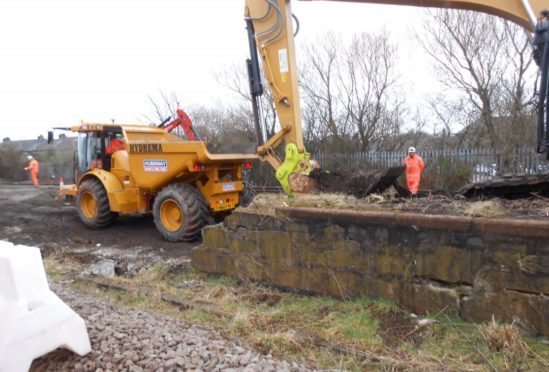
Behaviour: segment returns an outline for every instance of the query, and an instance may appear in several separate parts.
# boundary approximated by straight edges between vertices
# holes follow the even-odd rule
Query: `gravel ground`
[[[85,319],[93,351],[82,358],[66,350],[57,350],[34,361],[30,371],[179,371],[183,370],[226,371],[234,370],[257,371],[304,371],[309,369],[298,364],[276,359],[269,355],[263,355],[253,349],[226,339],[217,331],[196,325],[187,324],[179,320],[148,312],[135,310],[114,304],[107,299],[93,297],[76,291],[65,283],[51,283],[51,289],[80,315]]]

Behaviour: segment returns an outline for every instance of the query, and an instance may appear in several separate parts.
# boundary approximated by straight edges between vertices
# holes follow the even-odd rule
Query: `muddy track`
[[[27,186],[16,186],[0,185],[0,239],[8,240],[17,244],[40,246],[45,256],[53,250],[62,249],[69,253],[73,251],[83,258],[83,252],[101,254],[100,250],[111,249],[115,250],[121,255],[127,254],[131,256],[138,252],[146,256],[165,259],[189,256],[193,247],[200,243],[199,241],[191,243],[173,243],[163,240],[154,225],[152,216],[136,216],[120,217],[111,227],[101,230],[92,230],[84,226],[80,221],[74,206],[66,203],[62,200],[56,200],[56,189],[43,189],[37,190]]]

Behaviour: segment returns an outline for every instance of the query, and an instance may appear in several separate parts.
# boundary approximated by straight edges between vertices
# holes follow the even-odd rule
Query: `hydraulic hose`
[[[155,127],[157,127],[161,128],[165,126],[165,124],[166,124],[172,119],[173,115],[169,116],[165,119],[159,124]]]
[[[278,30],[276,34],[264,42],[263,44],[266,45],[277,39],[282,33],[284,29],[285,25],[285,20],[282,11],[279,7],[275,2],[277,0],[266,0],[271,3],[275,9],[277,13],[277,22]]]
[[[538,152],[542,153],[547,151],[549,143],[547,136],[547,127],[549,124],[549,86],[548,88],[549,80],[549,41],[545,41],[542,47],[543,53],[540,64],[541,76],[540,80],[539,97],[537,118],[538,124]]]
[[[257,17],[245,17],[245,20],[258,21],[262,21],[268,17],[269,16],[272,9],[272,4],[268,2],[268,8],[266,12],[263,16]]]
[[[264,0],[269,4],[268,12],[264,15],[260,17],[255,18],[251,17],[245,17],[246,20],[260,21],[266,19],[270,12],[273,7],[276,13],[276,19],[272,27],[262,32],[256,34],[256,38],[259,42],[259,39],[265,37],[270,37],[260,44],[263,46],[269,44],[275,40],[281,35],[284,30],[285,26],[285,21],[283,13],[276,1],[277,0]],[[299,22],[296,17],[292,14],[297,24],[297,30],[299,30]],[[272,36],[269,36],[274,33],[276,33]]]
[[[299,20],[297,16],[294,16],[296,15],[292,13],[292,16],[296,23],[296,29],[294,35],[295,38],[298,34],[300,29],[300,24]]]
[[[549,52],[546,52],[546,64],[544,68],[546,73],[545,90],[545,107],[544,107],[546,118],[545,116],[545,121],[546,141],[548,148],[549,146],[549,140],[547,130],[549,126]],[[545,47],[546,51],[549,50],[549,43],[547,43]]]
[[[267,30],[264,31],[257,34],[256,37],[258,39],[264,36],[268,35],[272,33],[277,29],[280,22],[280,13],[277,11],[276,19],[272,27]],[[278,6],[276,3],[272,3],[271,0],[266,0],[264,1],[268,3],[270,9],[272,9],[274,6],[275,10],[279,10]]]

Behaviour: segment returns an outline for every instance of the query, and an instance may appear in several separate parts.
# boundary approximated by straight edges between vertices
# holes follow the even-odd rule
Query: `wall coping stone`
[[[416,228],[436,230],[444,230],[464,232],[468,231],[495,234],[508,236],[534,238],[549,238],[549,221],[531,220],[521,220],[505,218],[491,218],[420,214],[414,213],[407,213],[360,211],[345,209],[328,209],[305,207],[280,207],[275,209],[276,216],[281,217],[328,221],[334,223],[355,224],[361,226],[367,225],[396,226],[404,226]]]

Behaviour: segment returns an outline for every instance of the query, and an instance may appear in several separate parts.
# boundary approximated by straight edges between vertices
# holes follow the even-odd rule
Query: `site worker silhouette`
[[[418,193],[420,183],[421,179],[421,174],[425,166],[423,159],[418,155],[416,155],[416,151],[413,146],[408,149],[408,155],[405,159],[404,164],[406,168],[406,178],[408,187],[412,195],[414,195]]]
[[[118,138],[117,137],[115,133],[111,134],[109,143],[105,151],[107,155],[111,155],[116,151],[120,150],[124,150],[126,149],[124,141]]]
[[[39,189],[38,175],[39,177],[39,164],[37,160],[33,158],[34,157],[30,155],[26,158],[30,161],[28,167],[23,168],[30,171],[34,186]]]

